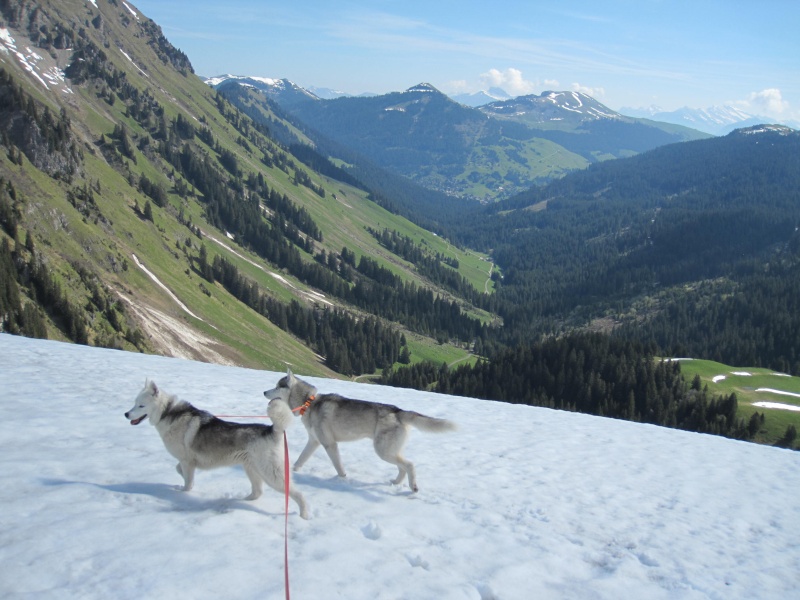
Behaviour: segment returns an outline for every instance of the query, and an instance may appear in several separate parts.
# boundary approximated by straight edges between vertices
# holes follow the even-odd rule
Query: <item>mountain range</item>
[[[646,108],[622,108],[620,112],[634,117],[645,118],[690,127],[714,135],[725,135],[736,129],[766,123],[771,123],[775,121],[767,117],[754,115],[730,105],[724,105],[698,109],[685,107],[672,111],[666,111],[654,106]],[[789,120],[781,124],[797,129],[800,128],[800,123]]]
[[[454,196],[489,201],[509,196],[597,161],[629,156],[669,143],[703,138],[707,135],[688,128],[625,117],[587,96],[573,92],[551,92],[495,102],[476,109],[457,103],[428,83],[421,83],[404,91],[378,96],[324,100],[285,80],[264,80],[231,76],[207,81],[223,93],[231,94],[233,85],[263,92],[265,101],[273,101],[309,130],[308,135],[320,134],[369,159],[379,167],[391,170],[419,184]],[[231,101],[251,105],[255,99],[230,95]]]
[[[554,94],[567,98],[576,96],[598,109],[598,115],[616,115],[620,118],[629,117],[683,126],[711,135],[725,135],[736,129],[763,123],[776,122],[772,118],[753,114],[732,105],[713,106],[704,108],[695,108],[685,107],[671,111],[667,111],[657,106],[641,108],[623,107],[618,111],[612,110],[586,95],[578,92],[543,92],[538,98],[555,98]],[[285,79],[274,79],[229,75],[223,75],[204,79],[208,84],[215,87],[226,81],[238,81],[262,90],[280,103],[292,102],[291,96],[281,93],[287,88],[306,91],[320,99],[327,100],[352,96],[345,93],[326,88],[311,87],[304,89]],[[462,93],[450,95],[451,99],[459,103],[472,108],[488,107],[485,112],[499,116],[512,113],[514,104],[520,104],[521,110],[526,110],[525,104],[529,104],[536,95],[513,97],[498,86],[472,93]],[[800,122],[785,120],[778,123],[797,129],[800,129]],[[363,94],[358,97],[373,96],[377,94]],[[498,107],[486,106],[501,103]],[[573,107],[580,108],[576,101]],[[545,121],[539,116],[540,123]]]

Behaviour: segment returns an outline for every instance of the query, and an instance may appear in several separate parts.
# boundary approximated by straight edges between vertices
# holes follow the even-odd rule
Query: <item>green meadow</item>
[[[738,402],[738,411],[740,416],[748,420],[755,411],[765,416],[764,425],[757,435],[755,441],[766,444],[775,444],[783,437],[789,424],[800,430],[800,378],[785,375],[769,369],[749,367],[735,367],[712,361],[691,359],[681,361],[681,371],[689,383],[698,375],[711,393],[722,395],[736,394]],[[760,403],[769,403],[771,406],[755,406]],[[799,447],[796,440],[793,447]]]

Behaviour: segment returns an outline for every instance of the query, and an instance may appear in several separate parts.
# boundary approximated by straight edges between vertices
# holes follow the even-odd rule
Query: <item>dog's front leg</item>
[[[294,464],[293,469],[294,471],[298,471],[305,463],[316,450],[321,443],[311,436],[310,435],[307,444]]]
[[[339,453],[338,446],[335,442],[323,445],[335,468],[339,477],[346,478],[346,473],[343,467]]]
[[[184,484],[183,491],[190,491],[193,486],[195,468],[193,464],[186,462],[180,462],[176,467],[177,472],[182,475],[184,480]]]

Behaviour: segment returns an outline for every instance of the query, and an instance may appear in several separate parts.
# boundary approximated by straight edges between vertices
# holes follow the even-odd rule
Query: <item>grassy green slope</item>
[[[765,414],[765,424],[754,440],[760,443],[773,444],[781,439],[790,424],[800,429],[800,377],[787,376],[768,369],[745,367],[733,367],[712,361],[704,360],[683,360],[681,364],[681,370],[687,381],[692,381],[697,374],[712,394],[727,395],[735,393],[738,401],[739,415],[747,420],[756,412]],[[780,406],[766,407],[755,406],[756,403],[767,403]]]
[[[11,54],[0,54],[0,64],[26,92],[56,112],[65,109],[83,146],[82,170],[69,182],[47,176],[25,160],[21,166],[0,155],[0,175],[15,187],[21,199],[21,229],[32,233],[37,248],[75,303],[86,304],[89,295],[76,275],[76,264],[89,268],[124,305],[127,316],[147,334],[147,348],[153,352],[279,370],[289,364],[299,372],[336,376],[303,344],[233,298],[218,284],[210,284],[193,271],[191,259],[203,244],[211,262],[216,254],[223,256],[263,290],[285,302],[293,298],[310,302],[307,287],[274,268],[205,222],[202,198],[180,198],[173,185],[180,176],[145,144],[134,151],[135,161],[123,156],[109,162],[103,148],[118,124],[124,124],[136,146],[146,141],[149,133],[128,114],[124,101],[107,102],[99,84],[70,86],[72,93],[43,89]],[[454,248],[442,239],[387,212],[366,198],[364,192],[306,170],[312,181],[326,191],[325,199],[292,181],[292,177],[275,167],[267,169],[255,154],[236,143],[241,134],[218,111],[213,90],[191,73],[182,74],[158,58],[143,36],[136,19],[123,7],[100,2],[98,8],[79,0],[41,3],[51,22],[82,29],[136,88],[151,95],[162,108],[168,123],[180,114],[198,127],[206,122],[220,147],[235,153],[245,179],[249,173],[262,173],[269,186],[307,209],[324,234],[321,248],[338,254],[345,245],[358,256],[369,255],[407,280],[429,286],[411,266],[382,248],[364,227],[395,229],[437,252],[458,257],[462,274],[482,291],[487,280],[489,263],[482,257]],[[152,206],[153,222],[143,219],[141,212],[148,200],[132,183],[144,176],[169,191],[165,207]],[[92,186],[95,207],[81,213],[67,201],[67,191],[83,186]],[[10,27],[10,33],[20,45],[27,42],[25,29]],[[51,58],[64,67],[70,53],[53,50]],[[197,238],[178,216],[203,230],[205,237]],[[91,342],[97,341],[102,322],[93,323]],[[160,286],[137,264],[137,260],[170,291]],[[454,347],[449,354],[459,358],[467,353]],[[59,337],[58,330],[49,322],[50,337]],[[103,25],[85,27],[99,15]],[[419,341],[420,349],[431,344]]]

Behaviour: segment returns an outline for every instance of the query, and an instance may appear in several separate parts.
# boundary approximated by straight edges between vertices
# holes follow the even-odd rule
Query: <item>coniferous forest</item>
[[[433,390],[443,393],[566,410],[742,439],[751,439],[761,425],[761,416],[745,420],[737,416],[737,400],[735,395],[713,396],[696,381],[688,385],[682,376],[679,361],[658,360],[655,348],[603,334],[576,333],[560,338],[551,338],[541,343],[504,350],[486,360],[452,369],[424,363],[385,374],[382,383],[404,387],[423,388],[435,381]]]

